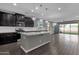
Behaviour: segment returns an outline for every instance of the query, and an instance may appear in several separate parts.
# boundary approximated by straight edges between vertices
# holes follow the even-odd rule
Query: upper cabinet
[[[0,26],[15,26],[16,24],[16,22],[15,15],[13,14],[2,12],[0,12]]]
[[[34,20],[33,22],[32,18],[28,17],[25,17],[25,27],[34,27]]]
[[[33,22],[32,18],[24,16],[24,15],[19,14],[15,14],[16,16],[17,22],[16,20],[16,25],[22,27],[34,27],[34,20]]]
[[[34,22],[31,17],[27,17],[21,14],[16,13],[14,14],[4,12],[0,12],[0,26],[13,26],[26,27],[33,27],[34,26]]]
[[[25,22],[24,24],[25,20],[24,15],[22,15],[17,13],[15,14],[16,18],[16,26],[23,27],[25,27]]]

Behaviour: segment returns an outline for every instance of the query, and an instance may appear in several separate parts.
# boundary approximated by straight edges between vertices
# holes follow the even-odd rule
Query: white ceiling
[[[77,20],[79,19],[79,3],[17,3],[15,7],[13,4],[14,3],[0,3],[0,9],[5,10],[12,11],[24,14],[27,16],[33,17],[34,16],[38,18],[44,18],[42,19],[54,22],[60,22],[64,21]],[[35,7],[38,7],[38,10],[35,9]],[[58,8],[61,8],[61,10],[58,10]],[[30,11],[33,10],[34,10],[34,12]],[[39,6],[42,5],[42,7]],[[46,10],[47,7],[47,12]]]

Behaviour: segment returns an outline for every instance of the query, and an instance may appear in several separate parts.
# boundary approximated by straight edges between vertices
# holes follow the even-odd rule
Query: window
[[[78,23],[73,23],[71,24],[60,24],[59,29],[60,33],[69,34],[78,34]]]
[[[59,27],[59,32],[62,33],[64,32],[64,24],[60,24]]]
[[[72,25],[70,24],[65,24],[64,31],[65,34],[70,34],[71,33],[70,29],[71,30],[70,26]]]
[[[72,24],[71,25],[71,34],[78,34],[78,24],[76,23]]]

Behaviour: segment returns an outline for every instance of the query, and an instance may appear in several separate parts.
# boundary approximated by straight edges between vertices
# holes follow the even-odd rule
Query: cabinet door
[[[1,22],[3,21],[2,18],[2,13],[0,11],[0,25],[1,27],[3,23]]]
[[[16,24],[16,26],[23,27],[25,27],[25,21],[24,16],[20,15],[16,15],[16,21],[17,19]]]
[[[7,19],[7,15],[6,14],[2,14],[2,18],[1,23],[2,26],[7,26],[8,25],[7,22],[8,24]]]
[[[16,20],[14,15],[13,14],[5,13],[0,13],[0,26],[15,26],[15,22]]]
[[[15,16],[12,14],[6,14],[5,16],[6,20],[5,18],[6,24],[8,26],[15,26]]]
[[[25,17],[25,27],[33,27],[34,25],[34,21],[29,17]]]
[[[8,17],[9,26],[15,26],[16,24],[16,20],[14,15],[13,14],[9,14]]]

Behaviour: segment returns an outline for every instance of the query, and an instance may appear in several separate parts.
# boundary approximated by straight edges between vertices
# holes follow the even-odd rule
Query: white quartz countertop
[[[0,26],[0,33],[6,33],[17,32],[15,31],[20,28],[25,31],[22,33],[26,32],[24,33],[29,32],[30,32],[34,34],[36,33],[34,32],[46,31],[46,29],[44,28],[40,29],[35,27],[10,27],[4,26]]]
[[[50,33],[48,32],[26,32],[28,33],[24,32],[21,32],[21,34],[29,36],[34,35],[46,34]]]

